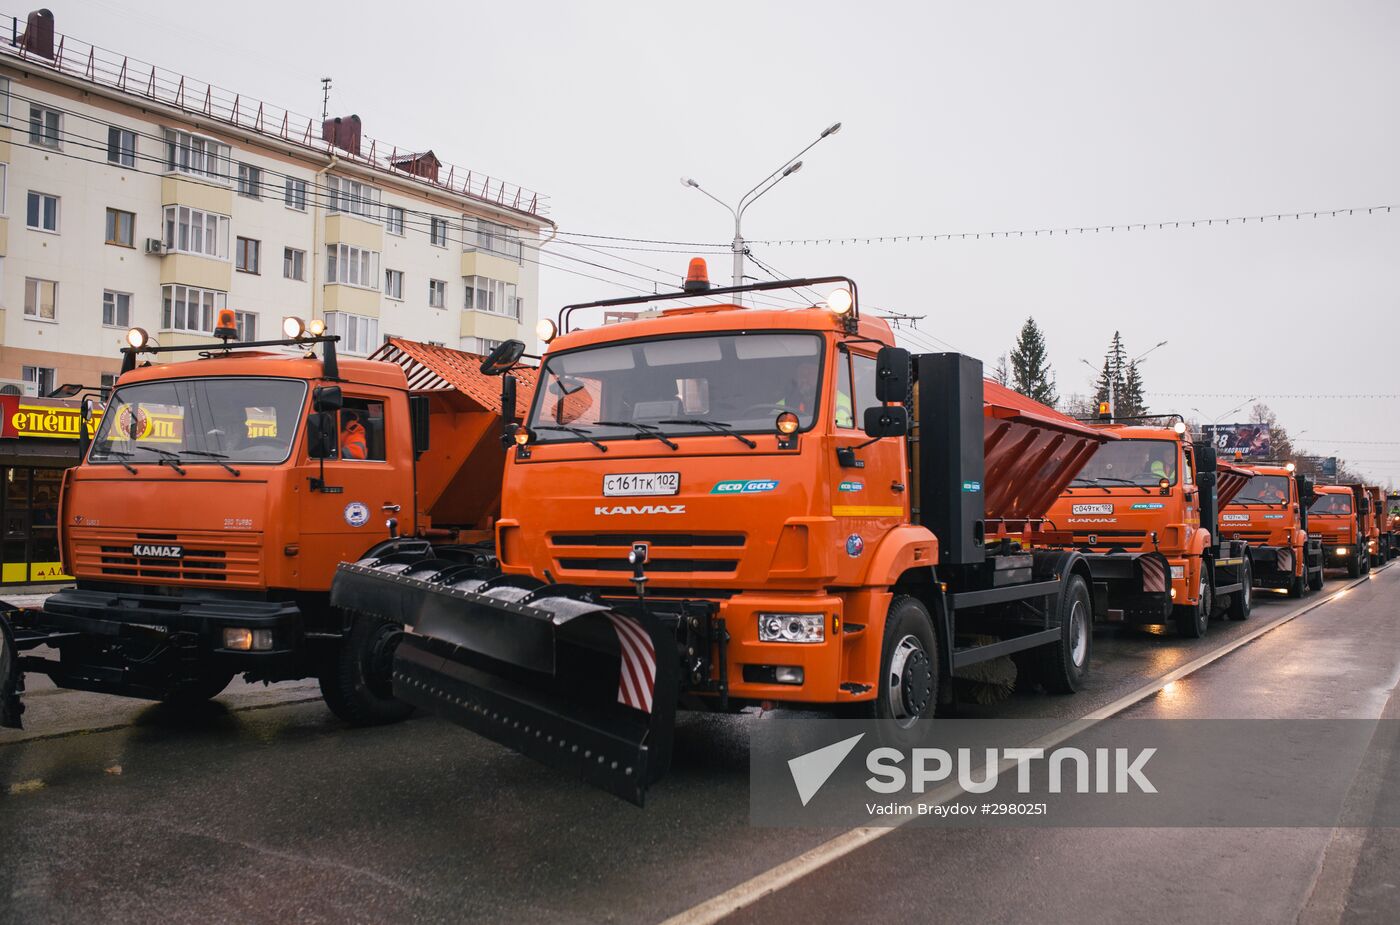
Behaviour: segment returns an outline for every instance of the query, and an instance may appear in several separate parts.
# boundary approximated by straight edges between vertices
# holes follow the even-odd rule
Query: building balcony
[[[379,318],[382,294],[376,289],[370,289],[344,284],[325,284],[322,312],[342,312]]]
[[[461,277],[479,276],[514,284],[519,284],[520,266],[517,262],[483,251],[469,251],[462,254],[461,269]]]
[[[460,336],[465,337],[471,336],[498,341],[520,337],[520,323],[512,317],[474,310],[465,310],[461,313]]]
[[[376,252],[382,252],[384,243],[384,228],[381,222],[346,213],[333,213],[326,216],[324,241],[328,244],[345,244]]]

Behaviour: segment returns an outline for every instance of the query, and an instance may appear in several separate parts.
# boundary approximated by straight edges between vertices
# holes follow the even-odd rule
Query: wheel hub
[[[392,668],[393,656],[403,636],[403,631],[400,627],[390,624],[384,624],[377,629],[367,649],[364,662],[364,671],[366,684],[379,696],[389,696],[391,689]]]
[[[927,709],[933,697],[933,667],[926,651],[917,637],[908,634],[896,645],[889,675],[891,712],[896,720],[909,724]]]

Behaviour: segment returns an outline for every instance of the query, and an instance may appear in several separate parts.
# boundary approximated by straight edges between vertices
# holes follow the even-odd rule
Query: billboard
[[[1203,430],[1211,439],[1220,458],[1227,461],[1238,455],[1244,459],[1270,459],[1273,453],[1269,425],[1256,423],[1207,425]]]

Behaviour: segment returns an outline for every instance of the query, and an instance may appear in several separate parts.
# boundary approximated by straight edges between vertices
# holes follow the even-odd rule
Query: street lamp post
[[[1122,375],[1123,364],[1120,360],[1111,371],[1108,380],[1109,421],[1111,422],[1115,419],[1117,406],[1116,397],[1116,381]],[[1138,356],[1128,361],[1127,366],[1141,362],[1154,351],[1167,344],[1168,340],[1163,340]],[[1101,371],[1086,359],[1080,357],[1080,361],[1096,373]]]
[[[685,187],[693,187],[729,211],[734,220],[734,234],[731,246],[733,255],[732,286],[737,287],[742,286],[745,273],[744,259],[746,254],[746,247],[741,228],[743,214],[754,202],[784,179],[802,168],[803,163],[799,158],[821,141],[839,131],[842,123],[836,122],[826,128],[817,138],[771,173],[741,197],[736,206],[731,206],[705,189],[693,178],[682,177],[680,181]],[[742,299],[736,294],[736,304],[742,304]]]

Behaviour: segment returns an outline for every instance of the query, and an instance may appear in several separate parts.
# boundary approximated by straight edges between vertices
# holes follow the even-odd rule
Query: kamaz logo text
[[[684,514],[687,508],[683,503],[676,505],[643,505],[605,506],[596,506],[593,512],[598,516],[623,515],[672,514]]]
[[[133,544],[132,553],[133,557],[150,558],[177,559],[182,558],[183,552],[182,546],[176,545]]]

